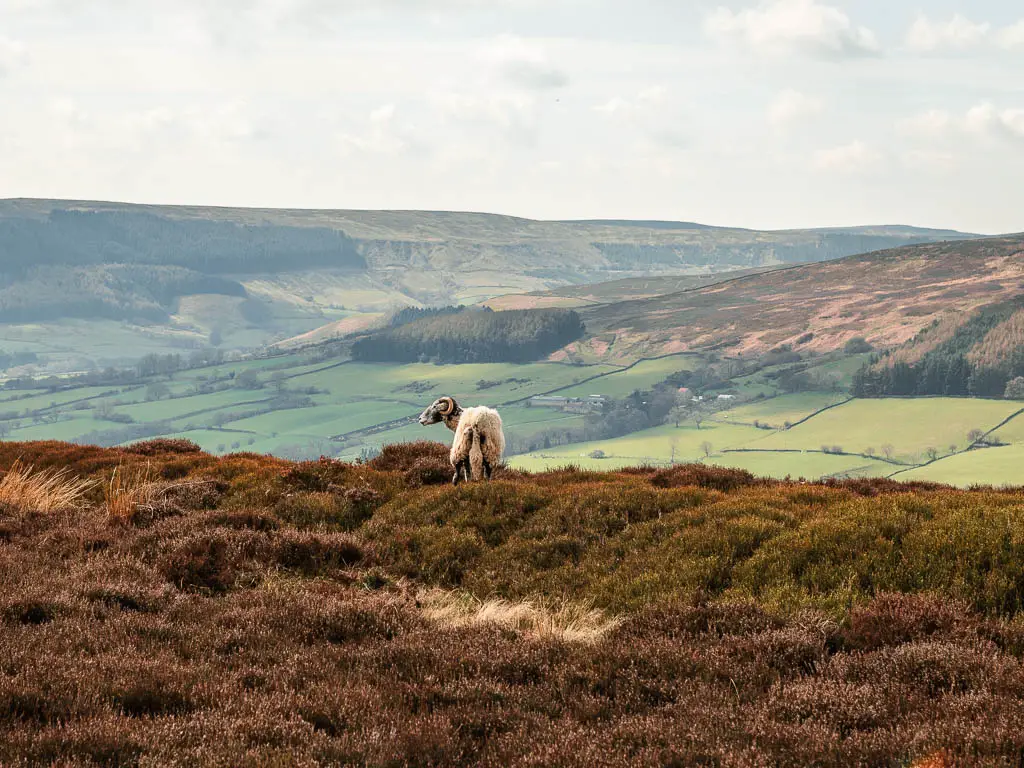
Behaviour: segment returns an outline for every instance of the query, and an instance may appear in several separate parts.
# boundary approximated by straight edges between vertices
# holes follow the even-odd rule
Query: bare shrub
[[[34,512],[45,514],[70,510],[80,503],[83,497],[96,483],[92,480],[73,476],[68,469],[33,471],[32,467],[16,461],[0,481],[0,505],[23,513]]]
[[[550,607],[541,602],[526,600],[513,601],[498,599],[477,600],[467,593],[432,589],[420,592],[416,599],[427,619],[447,628],[483,625],[495,625],[518,632],[528,637],[579,643],[595,643],[622,624],[622,619],[606,616],[604,612],[590,606],[563,602]]]
[[[115,468],[104,488],[104,501],[108,517],[113,523],[130,524],[141,506],[151,503],[155,499],[157,488],[150,463],[142,466],[127,467],[119,466]]]

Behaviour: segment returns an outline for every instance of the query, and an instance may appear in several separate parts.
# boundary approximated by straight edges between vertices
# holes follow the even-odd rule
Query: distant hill
[[[361,328],[399,308],[475,303],[498,296],[637,277],[681,280],[680,274],[703,280],[714,273],[821,261],[881,248],[973,237],[959,232],[898,227],[768,232],[677,222],[607,220],[587,222],[538,221],[499,215],[458,212],[290,210],[141,205],[102,202],[18,199],[0,201],[0,320],[1,352],[39,352],[39,370],[59,371],[122,363],[151,352],[217,346],[223,349],[257,348],[294,338],[321,339],[345,328]],[[651,295],[642,288],[622,286],[621,298]]]
[[[652,297],[579,306],[589,337],[567,350],[584,358],[610,360],[683,352],[717,350],[730,354],[757,354],[785,344],[811,351],[828,351],[839,348],[854,337],[864,337],[877,347],[893,347],[906,343],[933,324],[939,328],[935,335],[952,333],[971,311],[1017,300],[1024,292],[1024,237],[1018,236],[911,246],[820,263],[720,279],[715,284]],[[994,355],[1012,337],[1009,329],[1004,338],[987,337],[992,350],[980,345],[976,354]],[[1021,318],[1005,319],[1007,329]],[[542,306],[544,295],[536,297]]]

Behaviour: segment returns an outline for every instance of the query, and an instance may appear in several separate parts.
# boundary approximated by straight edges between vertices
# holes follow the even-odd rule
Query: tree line
[[[247,297],[246,289],[239,282],[217,275],[209,275],[178,266],[116,264],[71,267],[46,265],[25,269],[18,279],[8,273],[0,283],[0,322],[41,322],[63,318],[129,320],[167,322],[174,301],[179,297],[194,294],[215,294],[238,297]]]
[[[273,225],[249,226],[231,222],[196,219],[174,219],[136,211],[94,212],[55,210],[45,219],[15,218],[0,219],[0,263],[9,275],[20,276],[41,265],[149,264],[178,266],[209,274],[246,274],[279,270],[285,264],[291,269],[324,267],[365,268],[366,264],[352,239],[340,230],[323,227],[300,227]]]
[[[485,308],[424,317],[397,327],[388,328],[357,340],[352,346],[352,356],[357,360],[368,362],[434,362],[447,364],[470,363],[523,363],[539,359],[580,338],[585,333],[585,326],[576,311],[561,309],[518,310],[496,312]]]
[[[873,357],[854,375],[853,394],[858,397],[905,396],[938,396],[1013,397],[1011,382],[1024,375],[1024,347],[1018,336],[1024,326],[1024,299],[988,307],[976,313],[953,332],[950,337],[926,352],[916,361],[900,360],[889,352]],[[939,326],[935,324],[921,332],[908,346],[911,351],[915,345],[930,343]]]

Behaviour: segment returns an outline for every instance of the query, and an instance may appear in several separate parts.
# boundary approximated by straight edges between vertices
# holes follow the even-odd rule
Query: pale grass
[[[603,611],[590,606],[566,602],[550,605],[530,600],[512,601],[501,599],[478,600],[470,595],[435,588],[418,592],[417,599],[423,614],[428,620],[447,628],[456,628],[480,625],[497,625],[520,633],[533,639],[552,639],[576,643],[595,643],[623,623],[620,618],[606,616]]]
[[[74,476],[66,469],[33,471],[32,465],[24,465],[18,459],[11,467],[0,481],[0,506],[5,506],[23,512],[35,512],[45,514],[70,510],[81,500],[83,496],[95,483],[89,480]]]
[[[144,467],[136,467],[127,469],[120,465],[115,468],[108,483],[104,488],[104,499],[108,517],[112,521],[123,523],[130,523],[139,507],[152,502],[157,492],[157,485],[154,481],[151,466],[147,463]]]

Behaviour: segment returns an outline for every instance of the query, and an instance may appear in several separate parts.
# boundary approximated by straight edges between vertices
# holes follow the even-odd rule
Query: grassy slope
[[[923,480],[960,486],[985,485],[999,486],[1024,484],[1024,441],[1007,446],[971,451],[942,459],[929,465],[898,475],[899,480]]]
[[[955,443],[959,452],[968,448],[967,434],[973,429],[989,430],[1020,407],[1010,402],[962,399],[880,400],[857,400],[824,411],[788,430],[767,431],[748,426],[756,419],[766,424],[796,422],[837,401],[837,396],[808,394],[779,397],[719,413],[699,431],[689,422],[679,428],[669,425],[614,439],[563,446],[511,459],[514,467],[536,471],[572,464],[590,468],[615,468],[641,464],[668,465],[675,444],[677,461],[702,460],[712,464],[748,469],[758,475],[779,478],[789,476],[816,479],[833,475],[884,476],[900,471],[903,467],[882,461],[882,446],[889,442],[894,447],[894,460],[911,464],[927,463],[926,449],[939,446],[941,456]],[[1002,432],[1006,441],[1015,443],[1010,448],[979,451],[948,458],[899,477],[930,480],[962,486],[979,483],[1000,485],[1024,483],[1024,470],[1018,461],[1024,441],[1017,433],[1015,419]],[[820,453],[822,446],[838,446],[852,455],[873,447],[878,458]],[[597,460],[586,458],[593,451],[602,450],[609,458]],[[711,443],[712,456],[705,458],[704,443]]]
[[[124,427],[95,417],[94,408],[104,403],[139,423],[167,421],[173,433],[193,439],[208,450],[219,452],[241,448],[268,453],[299,447],[314,453],[338,451],[346,458],[358,457],[364,448],[431,437],[444,440],[443,431],[429,432],[411,422],[424,406],[439,395],[452,394],[465,403],[501,405],[508,435],[525,440],[549,429],[581,428],[584,419],[549,409],[508,404],[550,390],[569,395],[601,394],[618,397],[653,385],[675,371],[692,367],[696,359],[684,355],[642,362],[626,371],[609,365],[580,367],[560,364],[454,366],[316,363],[300,353],[275,358],[232,363],[178,374],[168,385],[177,398],[146,403],[145,389],[87,388],[56,393],[1,393],[0,412],[12,415],[10,439],[74,439],[93,432]],[[664,427],[613,440],[553,448],[534,455],[514,458],[514,465],[536,469],[572,463],[603,468],[641,463],[669,463],[675,441],[677,461],[704,459],[703,442],[711,443],[713,454],[707,462],[746,467],[772,477],[798,476],[815,477],[844,473],[877,475],[899,468],[859,457],[828,457],[815,453],[736,454],[726,452],[744,448],[817,451],[824,445],[838,445],[851,453],[892,443],[899,461],[921,463],[923,452],[932,445],[945,453],[952,442],[963,449],[970,429],[990,429],[1020,406],[1009,403],[963,400],[861,401],[828,411],[788,431],[775,433],[753,428],[753,421],[775,426],[798,421],[843,398],[841,394],[811,393],[775,397],[720,413],[704,429]],[[1014,479],[1013,467],[1004,462],[995,469],[962,458],[954,465],[935,464],[928,476],[942,479],[944,466],[951,467],[949,482],[989,481],[1008,482]],[[273,376],[284,376],[287,387],[299,391],[315,386],[314,407],[250,415],[269,406],[276,394]],[[197,384],[215,382],[230,384],[229,375],[254,370],[268,386],[257,390],[236,389],[200,395],[190,393]],[[1017,420],[996,435],[1009,442],[1020,442]],[[584,458],[593,450],[602,450],[611,458],[597,462]],[[499,385],[478,391],[479,380],[499,381]],[[596,376],[600,377],[583,385],[572,382]],[[43,416],[48,423],[37,423],[33,411]]]
[[[944,398],[930,398],[914,400],[858,400],[828,411],[790,430],[773,434],[759,441],[755,447],[766,449],[813,450],[825,445],[838,445],[850,452],[861,452],[873,447],[880,456],[883,445],[888,442],[895,447],[894,458],[911,462],[922,461],[924,452],[930,447],[935,447],[944,455],[953,444],[961,451],[969,445],[968,433],[975,429],[989,430],[1019,408],[1008,402]]]

